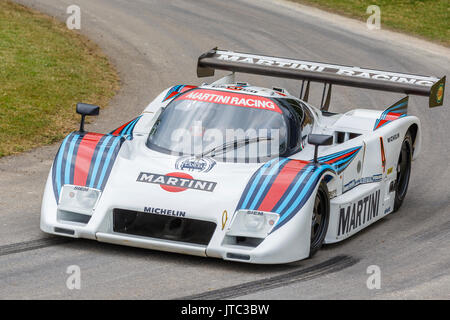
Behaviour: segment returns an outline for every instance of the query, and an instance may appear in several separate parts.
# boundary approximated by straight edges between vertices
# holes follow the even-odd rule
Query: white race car
[[[443,105],[445,78],[397,73],[220,50],[216,48],[199,57],[197,71],[199,77],[214,75],[214,69],[229,70],[231,74],[212,83],[198,86],[178,85],[164,91],[149,105],[140,116],[107,134],[91,133],[84,130],[85,115],[98,115],[99,107],[78,103],[76,111],[82,115],[80,130],[70,134],[64,139],[56,156],[46,184],[41,213],[41,229],[48,233],[77,238],[86,238],[110,243],[252,263],[270,264],[291,262],[310,257],[324,244],[342,241],[387,215],[398,210],[406,196],[411,170],[411,161],[419,155],[421,138],[419,118],[407,114],[408,96],[383,111],[356,109],[340,115],[328,111],[332,84],[427,96],[431,107]],[[300,99],[279,88],[268,89],[234,81],[234,72],[241,72],[303,80]],[[310,81],[323,83],[324,87],[320,109],[308,104]]]

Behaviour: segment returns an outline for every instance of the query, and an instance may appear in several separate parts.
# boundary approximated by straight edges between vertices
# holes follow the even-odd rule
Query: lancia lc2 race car
[[[324,244],[342,241],[400,208],[407,193],[412,161],[420,154],[421,130],[419,118],[408,114],[408,95],[428,96],[430,107],[443,105],[445,77],[424,76],[228,51],[216,48],[198,57],[197,73],[199,77],[213,77],[215,70],[224,70],[232,73],[210,84],[174,86],[164,91],[146,107],[141,115],[106,134],[84,131],[85,116],[99,115],[99,107],[80,103],[76,110],[81,116],[80,129],[70,134],[63,140],[55,158],[46,184],[41,213],[41,229],[47,233],[70,237],[91,239],[109,243],[251,263],[270,264],[291,262],[310,257]],[[383,111],[356,108],[340,115],[329,111],[332,84],[401,93],[406,96]],[[281,88],[261,88],[235,80],[235,72],[302,80],[300,99]],[[321,104],[316,108],[308,103],[310,83],[324,84]]]

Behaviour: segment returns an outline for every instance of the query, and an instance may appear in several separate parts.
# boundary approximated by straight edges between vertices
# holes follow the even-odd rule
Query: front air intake
[[[208,245],[216,228],[216,224],[212,222],[181,217],[161,215],[143,212],[121,209],[113,209],[113,231],[119,233],[174,241],[204,245]]]

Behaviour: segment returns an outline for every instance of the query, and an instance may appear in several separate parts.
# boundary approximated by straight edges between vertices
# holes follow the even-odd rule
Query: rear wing
[[[306,95],[309,91],[309,82],[319,82],[325,84],[322,105],[327,83],[329,88],[326,102],[322,109],[328,110],[331,91],[331,85],[338,85],[401,93],[429,97],[429,108],[443,105],[446,77],[439,78],[432,76],[427,76],[369,69],[351,66],[346,66],[284,58],[259,55],[222,50],[215,48],[203,54],[198,58],[197,71],[198,77],[213,76],[215,69],[277,77],[307,81]]]

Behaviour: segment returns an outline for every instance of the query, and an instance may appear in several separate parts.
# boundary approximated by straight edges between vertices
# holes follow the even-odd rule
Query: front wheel
[[[311,226],[311,234],[310,253],[309,257],[311,257],[319,250],[322,245],[326,235],[328,227],[329,216],[330,208],[330,204],[328,190],[326,183],[322,181],[318,189],[315,199],[312,217]]]
[[[397,174],[395,195],[394,212],[398,211],[402,204],[407,192],[411,173],[412,151],[412,139],[409,131],[405,136],[402,145],[397,165]]]

